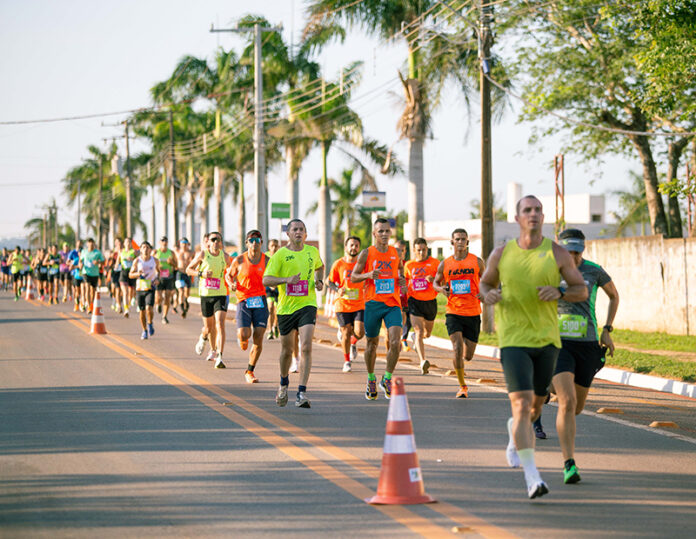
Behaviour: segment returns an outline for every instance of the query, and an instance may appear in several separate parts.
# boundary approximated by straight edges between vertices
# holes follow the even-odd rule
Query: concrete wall
[[[696,238],[682,239],[664,239],[660,236],[644,236],[640,237],[588,241],[584,258],[601,264],[612,277],[620,296],[620,306],[614,324],[617,328],[641,331],[657,331],[673,334],[696,335]],[[597,311],[598,324],[602,325],[605,321],[608,304],[607,296],[600,290],[597,299]]]

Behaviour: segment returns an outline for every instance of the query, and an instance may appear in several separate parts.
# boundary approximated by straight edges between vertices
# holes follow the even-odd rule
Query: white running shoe
[[[345,374],[346,373],[352,372],[352,363],[349,359],[349,361],[344,361],[343,367],[342,370]]]
[[[202,355],[206,347],[207,342],[208,340],[203,338],[202,335],[199,335],[199,338],[195,346],[195,351],[197,355]]]
[[[208,360],[206,361],[212,361],[216,360],[217,356],[217,352],[213,350],[211,350],[208,355],[206,359]]]
[[[291,364],[289,371],[291,373],[297,373],[298,371],[298,362],[297,358],[293,358]]]
[[[507,461],[510,467],[515,468],[519,468],[521,464],[514,441],[512,430],[512,425],[514,421],[514,418],[510,417],[507,422],[507,429],[509,436],[509,441],[506,450],[506,455]]]
[[[218,369],[222,369],[226,368],[226,367],[222,360],[222,355],[218,352],[216,356],[214,368]]]
[[[351,361],[355,361],[357,359],[358,353],[357,349],[357,345],[353,344],[352,344],[350,348],[350,354],[349,356]]]
[[[527,483],[528,497],[532,499],[543,496],[549,492],[548,486],[545,483],[541,478],[537,479]]]
[[[276,402],[279,407],[283,407],[287,405],[288,399],[288,386],[281,385],[278,389],[276,397]]]
[[[305,392],[298,392],[295,404],[296,407],[301,408],[311,408],[311,403],[307,396]]]

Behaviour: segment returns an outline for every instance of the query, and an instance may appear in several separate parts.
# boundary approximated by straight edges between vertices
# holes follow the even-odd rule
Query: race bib
[[[463,279],[464,280],[456,280],[450,281],[451,290],[452,294],[459,295],[467,294],[471,293],[471,281]]]
[[[132,265],[133,261],[131,260],[123,260],[123,267],[126,269],[130,269]]]
[[[254,297],[250,297],[246,299],[246,304],[248,308],[252,309],[259,308],[263,308],[264,306],[263,300],[262,296],[256,296]]]
[[[358,300],[360,296],[360,289],[356,288],[345,288],[342,296],[344,299],[351,300]]]
[[[395,283],[393,278],[386,279],[375,279],[375,290],[376,294],[393,294],[395,290]]]
[[[166,269],[162,269],[161,268],[160,273],[161,278],[169,278],[170,274],[170,270]],[[219,289],[219,286],[218,287]]]
[[[286,286],[286,295],[291,296],[308,296],[308,280],[300,280],[297,284],[292,284],[288,283]]]
[[[578,338],[584,338],[587,334],[587,319],[580,315],[562,314],[558,316],[559,324],[559,329],[561,337]]]
[[[427,290],[429,282],[428,283],[427,279],[421,278],[416,278],[412,280],[412,286],[413,290],[417,292],[419,291],[423,291]]]
[[[49,275],[57,275],[59,273],[59,269],[57,268],[50,268],[49,271]]]
[[[136,290],[139,291],[148,291],[150,290],[152,285],[152,281],[148,279],[138,278],[136,282]]]
[[[204,279],[203,280],[203,286],[208,289],[212,289],[216,290],[220,289],[220,279],[214,278],[206,278]]]

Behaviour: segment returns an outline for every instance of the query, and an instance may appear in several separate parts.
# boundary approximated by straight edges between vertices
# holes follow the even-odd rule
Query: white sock
[[[512,430],[512,426],[514,422],[513,417],[509,417],[507,424],[507,427],[509,438],[508,444],[506,450],[506,456],[509,466],[513,468],[520,468],[520,461],[515,444],[513,435]]]
[[[517,452],[525,474],[525,478],[528,483],[540,481],[542,480],[535,464],[534,448],[528,448],[526,449],[519,449]]]

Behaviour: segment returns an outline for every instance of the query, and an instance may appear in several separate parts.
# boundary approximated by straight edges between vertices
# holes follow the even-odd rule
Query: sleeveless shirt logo
[[[294,260],[294,255],[289,255],[285,257],[285,261],[287,262],[291,260]]]
[[[387,269],[391,270],[392,268],[392,262],[390,261],[379,260],[375,262],[377,263],[376,269]]]
[[[459,268],[454,270],[450,270],[448,273],[449,276],[454,276],[468,274],[474,274],[475,272],[473,268]]]

